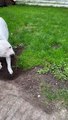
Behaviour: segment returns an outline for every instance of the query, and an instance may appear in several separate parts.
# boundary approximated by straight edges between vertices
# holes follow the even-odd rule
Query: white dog
[[[11,55],[15,55],[14,51],[13,51],[12,47],[8,41],[9,35],[8,28],[6,23],[3,18],[0,17],[0,57],[5,57],[6,59],[8,72],[11,74],[13,74],[13,71],[11,67]],[[0,64],[0,70],[2,67],[1,62]]]

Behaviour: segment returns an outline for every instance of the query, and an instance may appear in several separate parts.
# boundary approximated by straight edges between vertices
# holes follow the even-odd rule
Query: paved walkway
[[[18,88],[14,85],[5,81],[0,80],[0,120],[68,120],[68,116],[67,116],[68,114],[66,109],[63,109],[58,112],[60,113],[54,112],[56,113],[50,114],[50,115],[44,112],[40,109],[35,106],[34,106],[30,103],[29,102],[24,100],[24,98],[20,97],[19,94]]]

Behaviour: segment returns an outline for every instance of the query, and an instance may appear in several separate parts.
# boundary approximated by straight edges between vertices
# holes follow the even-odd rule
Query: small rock
[[[40,98],[40,95],[38,95],[38,98]]]
[[[58,84],[56,81],[56,86]]]

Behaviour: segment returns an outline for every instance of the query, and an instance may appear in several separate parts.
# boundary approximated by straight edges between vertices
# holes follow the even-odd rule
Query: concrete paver
[[[27,101],[26,100],[25,101],[23,97],[19,96],[19,92],[17,88],[17,87],[10,83],[0,80],[0,120],[68,120],[68,113],[66,109],[60,111],[59,113],[55,112],[52,114],[50,114],[50,115],[44,112],[39,108],[38,108]],[[63,118],[62,116],[63,114]]]

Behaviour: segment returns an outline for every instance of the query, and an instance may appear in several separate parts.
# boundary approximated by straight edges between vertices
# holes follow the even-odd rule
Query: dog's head
[[[0,40],[0,57],[8,57],[12,55],[16,55],[15,54],[12,47],[8,41],[4,40]]]

